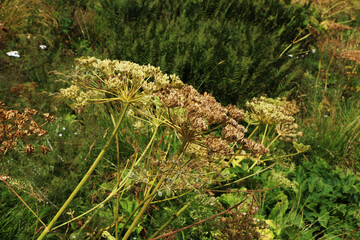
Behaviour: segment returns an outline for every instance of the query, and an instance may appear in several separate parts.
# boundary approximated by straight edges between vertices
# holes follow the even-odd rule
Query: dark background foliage
[[[111,58],[128,60],[143,64],[149,64],[160,67],[165,72],[178,74],[183,81],[192,85],[201,91],[211,92],[224,103],[238,103],[243,104],[246,99],[263,94],[273,97],[282,94],[287,94],[296,87],[295,83],[300,81],[302,76],[301,63],[299,59],[288,57],[289,54],[295,55],[300,52],[306,50],[309,42],[304,41],[292,47],[284,54],[280,56],[298,35],[305,36],[307,32],[306,28],[307,24],[305,20],[313,12],[310,5],[291,5],[280,0],[262,1],[238,0],[224,1],[220,0],[186,1],[150,1],[104,0],[96,8],[101,26],[105,30],[102,38],[103,46]]]

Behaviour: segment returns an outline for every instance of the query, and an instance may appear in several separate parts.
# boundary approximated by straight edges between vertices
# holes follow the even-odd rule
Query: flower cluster
[[[4,103],[0,101],[0,144],[1,142],[0,151],[4,154],[9,150],[14,148],[18,145],[18,140],[23,139],[28,136],[33,135],[40,137],[48,133],[42,127],[42,125],[40,125],[32,118],[39,113],[35,109],[25,108],[24,113],[17,110],[6,110]],[[43,116],[46,122],[52,122],[56,119],[48,113],[44,113]],[[29,153],[34,152],[34,147],[30,144],[25,145],[25,151]],[[45,155],[48,151],[48,147],[43,146],[41,150]]]
[[[70,75],[70,79],[72,84],[69,88],[60,90],[62,95],[75,101],[75,106],[78,107],[91,103],[103,103],[117,100],[122,102],[139,103],[144,99],[144,96],[149,95],[165,87],[171,82],[173,86],[180,86],[184,85],[176,75],[169,76],[161,72],[160,68],[149,65],[139,65],[135,63],[127,61],[109,60],[102,60],[92,57],[85,57],[76,59],[76,66]]]
[[[320,24],[324,27],[324,28],[330,32],[337,33],[343,31],[350,30],[354,29],[353,28],[347,25],[341,24],[342,23],[337,23],[333,21],[325,21]]]
[[[254,98],[251,102],[247,102],[246,105],[249,111],[249,116],[251,120],[258,122],[262,124],[292,124],[295,120],[294,115],[299,112],[299,108],[296,105],[295,101],[287,101],[279,98],[277,99],[268,98],[264,97]]]
[[[173,124],[176,131],[180,134],[182,138],[190,142],[195,142],[200,141],[212,152],[227,155],[233,154],[233,149],[230,143],[240,143],[243,149],[247,149],[256,154],[266,154],[268,150],[266,150],[264,146],[253,141],[245,138],[246,128],[237,122],[245,119],[245,113],[234,105],[222,106],[212,95],[207,93],[201,94],[194,88],[188,84],[181,88],[174,88],[169,84],[161,93],[161,98],[165,106],[170,109],[174,109],[173,113],[169,118]],[[204,137],[204,135],[220,126],[223,127],[222,132],[223,138],[210,135]],[[180,110],[185,108],[185,112]]]

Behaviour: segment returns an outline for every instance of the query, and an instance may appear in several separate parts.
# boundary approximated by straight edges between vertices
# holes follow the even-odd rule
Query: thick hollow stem
[[[51,229],[57,220],[65,210],[70,203],[85,183],[88,180],[95,168],[98,164],[104,155],[106,151],[110,145],[117,132],[118,131],[123,120],[129,104],[125,102],[124,107],[119,120],[118,121],[110,137],[96,159],[82,179],[78,185],[54,217],[49,224],[44,230],[40,236],[39,236],[38,240],[42,240]]]

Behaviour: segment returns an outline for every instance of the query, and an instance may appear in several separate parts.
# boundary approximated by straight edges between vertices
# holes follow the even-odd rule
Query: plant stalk
[[[163,225],[152,235],[151,234],[150,239],[154,238],[162,232],[168,225],[184,211],[192,204],[192,201],[190,201],[184,206],[174,215]],[[194,200],[196,199],[198,195],[197,195]]]
[[[131,234],[133,230],[140,220],[148,207],[152,201],[155,196],[155,194],[154,197],[150,197],[144,204],[140,211],[139,212],[131,225],[128,230],[125,234],[122,240],[127,240]],[[158,183],[155,187],[153,191],[153,193],[155,193],[160,187],[164,179],[162,176]]]
[[[129,105],[129,103],[125,102],[124,107],[119,120],[118,121],[110,137],[94,162],[82,179],[78,185],[54,217],[49,224],[44,230],[37,240],[42,240],[51,229],[51,228],[67,207],[91,175],[95,168],[98,164],[104,155],[106,151],[110,145],[117,132],[118,131],[123,120],[126,112]]]

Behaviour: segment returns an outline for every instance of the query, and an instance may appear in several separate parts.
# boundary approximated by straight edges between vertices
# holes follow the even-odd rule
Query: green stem
[[[280,134],[276,136],[272,141],[266,148],[269,149],[270,147],[281,135]]]
[[[221,185],[220,185],[216,187],[215,188],[215,189],[218,188],[224,187],[240,182],[246,179],[259,174],[275,166],[277,164],[275,163],[271,165],[266,168],[263,169],[259,171],[249,175],[243,178],[235,180],[235,181]]]
[[[154,238],[164,230],[168,225],[184,211],[191,205],[193,201],[190,201],[184,206],[174,215],[163,225],[152,235],[151,235],[150,239]],[[197,197],[197,196],[194,199],[194,201]]]
[[[36,221],[35,230],[33,236],[32,240],[33,239],[35,239],[36,233],[36,229],[37,231],[39,221],[38,220]],[[38,206],[36,203],[36,212],[38,216]]]
[[[128,179],[130,174],[127,174],[120,184],[118,189],[114,188],[107,198],[103,201],[94,207],[87,211],[68,221],[57,226],[52,229],[53,230],[57,229],[74,221],[86,215],[91,212],[100,208],[107,202],[112,199],[113,196],[118,193],[125,184]],[[131,169],[129,173],[133,170]],[[126,190],[125,188],[124,191]]]
[[[145,212],[152,201],[154,197],[150,197],[144,204],[143,206],[132,223],[128,230],[125,234],[122,240],[127,240],[131,234],[133,230],[140,220]],[[158,183],[155,187],[153,191],[153,193],[155,193],[161,185],[164,179],[162,176]]]
[[[267,133],[268,125],[267,123],[265,129],[264,133],[261,144],[264,144],[265,137]]]
[[[256,127],[253,131],[247,138],[249,138],[250,139],[258,129],[259,127],[259,125],[257,126]]]
[[[66,201],[52,220],[39,237],[38,240],[42,240],[51,229],[51,228],[55,223],[57,220],[65,210],[70,203],[85,183],[88,180],[95,168],[98,164],[104,155],[106,151],[110,145],[117,132],[118,131],[123,120],[126,112],[129,105],[129,103],[125,103],[124,106],[123,110],[115,128],[112,133],[102,150],[88,171],[75,189]]]
[[[37,219],[39,221],[46,227],[46,225],[40,218],[31,208],[20,196],[21,195],[18,195],[14,189],[9,185],[5,179],[2,179],[2,180],[7,186],[20,200],[31,212]]]
[[[140,159],[136,160],[135,166],[139,163],[148,151],[148,150],[152,145],[155,140],[158,130],[159,126],[156,126],[154,132],[150,141],[146,147],[142,154],[139,158]]]
[[[124,229],[127,225],[136,212],[140,209],[140,206],[141,208],[146,201],[147,203],[147,200],[151,198],[152,200],[153,198],[153,197],[158,193],[154,192],[152,194],[144,198],[145,199],[141,202],[139,204],[131,213],[127,219],[124,223],[123,226],[124,226],[120,232],[120,235],[122,235]],[[152,201],[151,204],[153,203]]]
[[[119,189],[121,175],[120,177],[120,149],[119,140],[119,136],[120,135],[116,134],[116,138],[117,154],[117,183],[116,188]],[[118,220],[117,222],[119,215],[119,202],[120,194],[117,194],[116,198],[115,217],[114,222],[115,220],[115,236],[116,240],[118,240]],[[116,122],[114,116],[111,113],[111,118],[114,125],[115,128]]]

